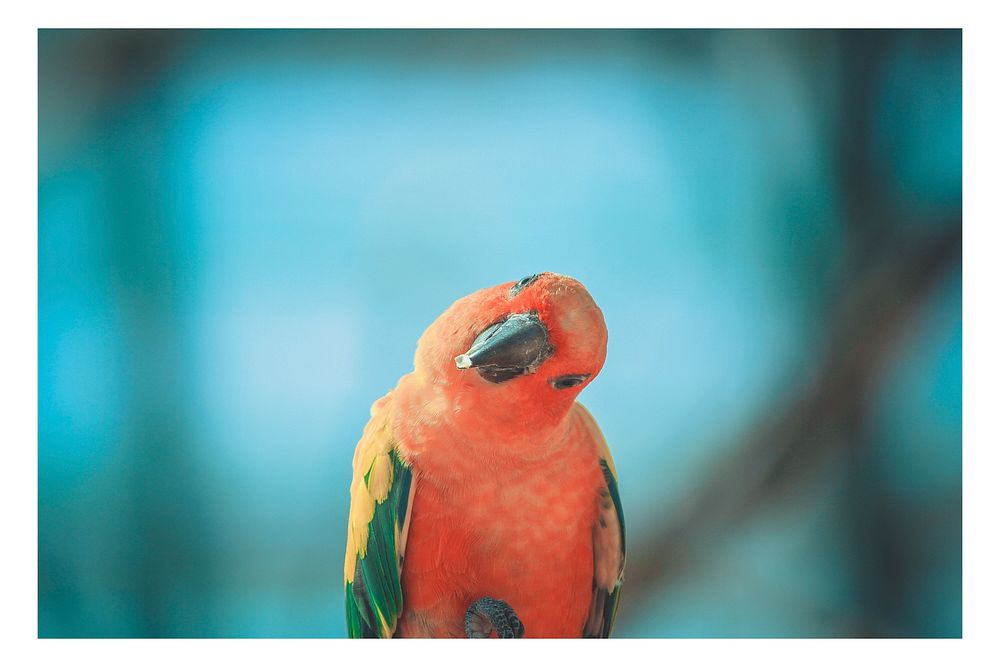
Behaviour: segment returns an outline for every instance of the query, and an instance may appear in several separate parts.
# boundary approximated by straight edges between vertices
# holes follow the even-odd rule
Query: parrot
[[[371,406],[370,418],[354,451],[344,575],[347,631],[350,638],[434,637],[501,638],[610,637],[618,608],[625,564],[625,526],[615,466],[606,442],[593,416],[575,399],[605,365],[608,334],[603,314],[582,283],[568,276],[546,272],[480,290],[457,300],[424,331],[417,343],[413,370]]]

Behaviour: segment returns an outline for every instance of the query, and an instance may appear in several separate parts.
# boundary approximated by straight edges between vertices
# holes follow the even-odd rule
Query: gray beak
[[[500,383],[518,376],[534,372],[553,351],[546,328],[535,313],[518,313],[510,315],[505,321],[490,326],[479,334],[468,351],[455,358],[456,367],[460,369],[475,368],[484,379],[494,383]]]

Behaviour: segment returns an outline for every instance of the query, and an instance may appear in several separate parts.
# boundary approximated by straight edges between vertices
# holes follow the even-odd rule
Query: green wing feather
[[[411,469],[399,456],[391,437],[388,400],[382,399],[373,406],[373,416],[355,452],[345,571],[346,616],[348,636],[352,638],[369,637],[389,638],[394,634],[403,606],[401,580],[402,564],[413,488]]]
[[[384,501],[376,505],[374,515],[368,526],[368,540],[365,556],[355,554],[356,562],[354,579],[345,583],[348,636],[352,638],[367,637],[391,637],[402,609],[400,536],[404,528],[409,506],[412,473],[393,450],[390,456],[393,468],[393,477],[388,495]]]

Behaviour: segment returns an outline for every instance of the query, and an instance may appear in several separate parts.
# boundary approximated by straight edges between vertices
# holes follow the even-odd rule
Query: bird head
[[[463,422],[518,424],[535,429],[560,420],[581,390],[599,374],[606,356],[607,332],[602,312],[582,284],[570,277],[552,273],[542,273],[481,290],[458,300],[429,327],[420,340],[415,361],[417,372],[427,374],[435,385],[445,387],[455,418]]]

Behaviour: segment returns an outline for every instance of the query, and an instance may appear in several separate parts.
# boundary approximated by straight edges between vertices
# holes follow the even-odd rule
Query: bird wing
[[[583,637],[610,637],[618,607],[626,555],[625,544],[625,528],[616,472],[609,448],[594,419],[581,404],[575,403],[576,408],[586,429],[597,445],[598,461],[605,483],[600,493],[597,519],[593,527],[593,544],[594,566],[593,590],[590,610],[583,631]]]
[[[355,450],[345,565],[346,614],[349,637],[392,637],[402,610],[401,571],[414,489],[411,469],[399,454],[392,433],[392,401],[391,392],[374,403],[371,409],[371,417]]]

